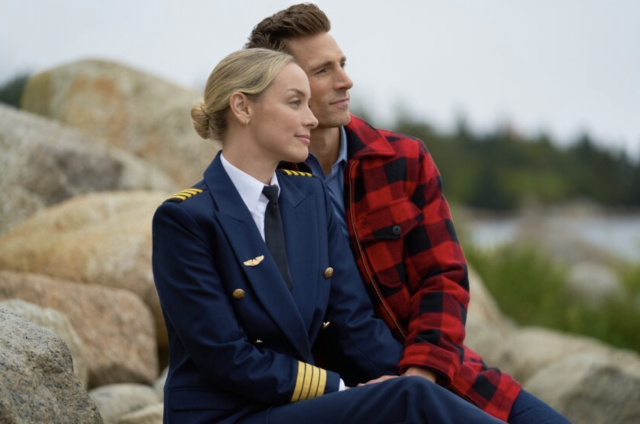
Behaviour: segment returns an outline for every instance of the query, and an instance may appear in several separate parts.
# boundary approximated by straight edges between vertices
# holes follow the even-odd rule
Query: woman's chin
[[[305,147],[304,151],[296,152],[296,154],[292,154],[289,158],[285,159],[285,161],[293,163],[300,163],[306,161],[309,155],[309,151]]]

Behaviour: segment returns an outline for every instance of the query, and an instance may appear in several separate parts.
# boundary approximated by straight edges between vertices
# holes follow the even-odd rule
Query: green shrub
[[[488,289],[493,295],[502,311],[521,325],[530,325],[541,326],[597,338],[613,346],[640,351],[640,264],[626,267],[619,272],[628,294],[621,298],[610,299],[598,308],[594,308],[566,294],[564,290],[567,272],[565,267],[544,253],[530,246],[505,246],[492,250],[481,250],[468,243],[465,245],[465,252],[470,263],[479,273]]]
[[[630,291],[640,295],[640,263],[636,264],[629,265],[621,270],[622,282],[626,289]]]

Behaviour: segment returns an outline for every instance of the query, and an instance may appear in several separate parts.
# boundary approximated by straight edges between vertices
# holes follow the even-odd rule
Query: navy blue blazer
[[[218,154],[204,174],[203,181],[169,199],[158,208],[153,220],[153,272],[168,331],[170,354],[169,372],[165,386],[165,421],[196,422],[204,415],[212,422],[229,423],[270,406],[299,401],[337,391],[340,377],[334,372],[315,367],[311,347],[322,329],[330,326],[334,343],[366,379],[371,379],[387,374],[394,374],[403,349],[383,322],[375,317],[346,240],[338,227],[322,183],[318,178],[277,172],[281,189],[280,202],[288,260],[293,281],[293,291],[288,289],[247,208],[223,167]],[[201,417],[191,421],[185,414]]]

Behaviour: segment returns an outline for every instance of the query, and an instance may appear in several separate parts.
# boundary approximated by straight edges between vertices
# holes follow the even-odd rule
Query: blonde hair
[[[285,53],[259,48],[237,51],[228,55],[215,67],[207,81],[204,93],[204,100],[196,102],[191,111],[191,115],[196,132],[204,139],[209,139],[222,141],[228,126],[228,113],[230,109],[230,98],[233,93],[240,92],[253,99],[257,98],[266,89],[285,66],[294,61],[293,57]]]

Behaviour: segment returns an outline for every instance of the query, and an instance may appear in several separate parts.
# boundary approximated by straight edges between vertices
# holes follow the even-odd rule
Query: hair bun
[[[210,138],[210,120],[205,110],[203,101],[197,101],[191,109],[191,115],[193,123],[194,128],[200,137],[206,140]]]

